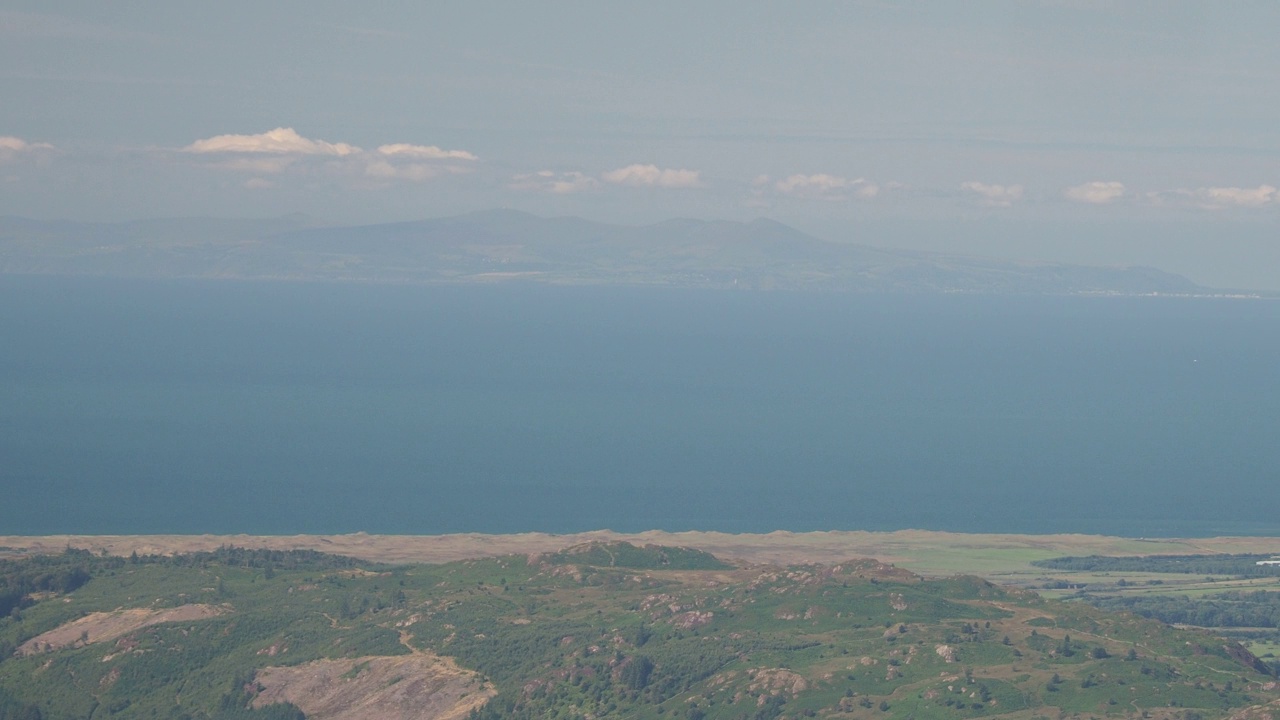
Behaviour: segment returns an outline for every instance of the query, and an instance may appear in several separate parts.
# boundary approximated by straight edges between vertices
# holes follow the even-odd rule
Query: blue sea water
[[[918,528],[978,532],[1076,532],[1150,536],[1280,533],[1280,302],[1163,298],[878,296],[517,285],[414,287],[333,284],[143,281],[2,277],[0,286],[0,534],[103,533],[411,533],[698,529],[738,532]]]

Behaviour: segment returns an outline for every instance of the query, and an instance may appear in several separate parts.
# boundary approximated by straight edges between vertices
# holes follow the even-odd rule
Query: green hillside
[[[510,556],[438,565],[378,566],[320,553],[234,550],[169,557],[107,558],[83,552],[0,562],[0,596],[11,608],[0,629],[0,718],[246,718],[349,717],[370,693],[429,717],[463,714],[478,718],[838,718],[1108,717],[1210,720],[1280,699],[1270,669],[1235,643],[1136,616],[1044,599],[1029,591],[1004,589],[977,578],[926,579],[876,561],[856,560],[834,565],[729,567],[703,552],[615,544],[580,547],[552,555]],[[290,688],[289,668],[307,668],[312,686]],[[266,704],[293,691],[296,704]]]
[[[639,569],[694,570],[707,570],[726,569],[730,566],[707,552],[690,548],[647,545],[640,547],[627,542],[591,542],[571,547],[559,552],[546,555],[541,560],[554,564],[572,564]]]

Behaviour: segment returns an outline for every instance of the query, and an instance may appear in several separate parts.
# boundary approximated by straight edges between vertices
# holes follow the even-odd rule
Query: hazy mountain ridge
[[[884,249],[860,244],[827,242],[766,218],[743,222],[676,219],[645,226],[611,225],[573,217],[544,218],[516,211],[498,210],[420,221],[344,227],[314,227],[302,215],[264,220],[177,219],[108,223],[45,222],[12,217],[0,218],[0,272],[14,274],[317,280],[412,283],[458,283],[521,280],[561,284],[611,284],[870,292],[947,292],[1033,294],[1215,294],[1181,276],[1146,267],[1097,267],[1002,260]]]

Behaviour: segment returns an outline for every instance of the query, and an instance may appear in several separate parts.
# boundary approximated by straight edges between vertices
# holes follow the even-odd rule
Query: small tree
[[[625,665],[620,674],[620,680],[629,688],[636,691],[641,690],[649,684],[651,674],[654,668],[653,662],[645,656],[637,656]]]
[[[637,647],[641,647],[646,644],[652,635],[651,631],[645,624],[641,623],[637,628],[632,638],[633,644]]]

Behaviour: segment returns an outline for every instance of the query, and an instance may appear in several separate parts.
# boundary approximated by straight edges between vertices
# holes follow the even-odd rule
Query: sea
[[[396,286],[335,283],[135,280],[0,276],[0,535],[180,533],[381,533],[404,534],[684,530],[739,532],[926,529],[986,533],[1097,533],[1137,537],[1280,534],[1280,302],[1225,298],[877,295],[535,285]]]

